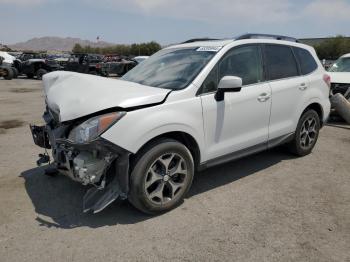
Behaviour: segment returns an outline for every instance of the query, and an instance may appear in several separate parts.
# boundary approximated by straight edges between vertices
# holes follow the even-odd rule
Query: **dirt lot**
[[[344,261],[350,261],[350,126],[326,126],[321,132],[320,139],[312,155],[302,158],[295,158],[279,148],[214,168],[198,174],[189,195],[179,208],[161,216],[151,217],[141,214],[126,202],[118,202],[96,215],[82,213],[82,198],[85,188],[64,177],[51,178],[44,176],[42,168],[36,168],[35,162],[41,150],[32,143],[27,123],[40,122],[43,109],[43,97],[40,81],[23,79],[8,81],[0,80],[0,261],[165,261]]]

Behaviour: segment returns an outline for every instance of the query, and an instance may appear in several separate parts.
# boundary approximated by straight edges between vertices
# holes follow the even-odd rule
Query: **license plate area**
[[[32,134],[33,140],[36,145],[43,148],[50,149],[51,149],[51,146],[49,141],[49,137],[45,126],[42,126],[30,125],[30,129]]]

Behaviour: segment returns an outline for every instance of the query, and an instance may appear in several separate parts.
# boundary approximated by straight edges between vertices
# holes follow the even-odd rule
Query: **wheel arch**
[[[195,138],[191,135],[185,132],[181,131],[173,131],[169,132],[163,133],[154,137],[150,139],[140,147],[138,151],[134,154],[130,155],[130,163],[132,166],[137,155],[138,154],[147,147],[158,140],[163,139],[172,139],[177,141],[183,144],[187,147],[191,154],[193,158],[196,170],[199,167],[201,156],[200,148],[198,143]]]
[[[316,111],[318,115],[320,120],[321,126],[323,126],[324,122],[323,120],[324,112],[322,107],[321,104],[317,103],[318,102],[314,102],[310,104],[305,108],[300,116],[300,117],[307,111],[311,109]]]

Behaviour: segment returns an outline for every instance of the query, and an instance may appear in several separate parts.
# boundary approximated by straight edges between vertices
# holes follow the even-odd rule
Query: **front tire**
[[[151,144],[137,154],[131,176],[131,184],[129,196],[129,200],[134,207],[147,214],[156,214],[168,211],[176,207],[182,202],[192,183],[194,174],[194,162],[191,154],[187,147],[175,140],[169,139],[161,139]]]
[[[319,135],[320,125],[320,120],[319,116],[315,110],[309,109],[302,115],[298,123],[297,127],[293,141],[289,145],[290,151],[298,156],[303,156],[307,155],[311,153],[317,141]]]

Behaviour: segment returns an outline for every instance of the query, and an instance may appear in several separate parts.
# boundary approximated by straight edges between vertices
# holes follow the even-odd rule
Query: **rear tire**
[[[162,139],[154,142],[142,150],[136,157],[131,175],[131,184],[129,196],[129,200],[134,207],[147,214],[157,214],[166,212],[176,207],[182,202],[192,183],[194,172],[194,162],[191,154],[187,147],[175,140],[169,139]]]
[[[48,72],[46,70],[41,68],[40,70],[39,68],[36,74],[36,76],[38,80],[42,80],[43,75],[44,75]]]
[[[290,151],[294,154],[298,156],[303,156],[307,155],[311,153],[317,141],[319,135],[320,125],[320,121],[319,116],[315,110],[309,109],[302,115],[298,123],[294,138],[288,146]]]

